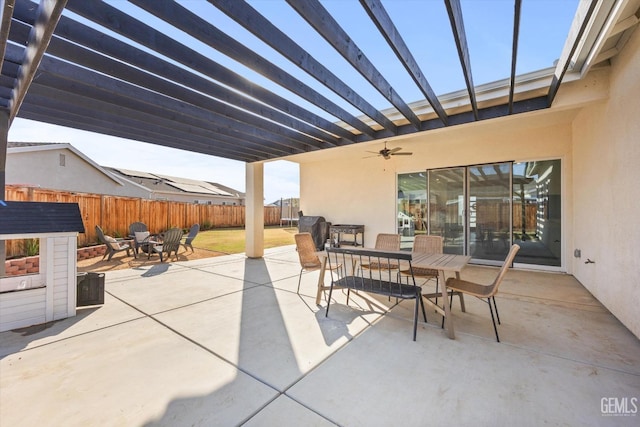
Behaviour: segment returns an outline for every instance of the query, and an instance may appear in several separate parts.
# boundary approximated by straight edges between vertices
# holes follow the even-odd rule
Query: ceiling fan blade
[[[403,149],[400,147],[395,147],[397,148],[390,149],[387,151],[391,154],[393,154]]]
[[[392,155],[411,155],[414,153],[410,152],[397,152],[395,153],[390,154]]]

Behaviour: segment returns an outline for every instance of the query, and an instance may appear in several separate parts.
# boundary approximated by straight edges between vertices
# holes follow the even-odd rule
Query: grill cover
[[[317,250],[324,250],[326,241],[328,237],[330,223],[326,222],[324,217],[320,216],[303,216],[305,215],[299,217],[298,226],[299,232],[307,232],[311,234],[313,240]]]

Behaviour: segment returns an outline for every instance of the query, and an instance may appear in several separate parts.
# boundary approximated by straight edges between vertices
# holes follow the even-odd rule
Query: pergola
[[[551,107],[562,81],[583,77],[590,68],[615,56],[638,21],[636,2],[625,0],[594,0],[581,2],[558,64],[533,85],[523,83],[516,75],[522,0],[514,0],[510,69],[505,71],[504,89],[479,98],[472,71],[461,0],[443,0],[466,88],[465,102],[448,103],[436,94],[401,34],[407,31],[402,22],[393,22],[382,0],[360,0],[360,4],[394,55],[387,60],[398,61],[425,98],[413,104],[401,96],[319,0],[289,0],[285,2],[309,24],[309,29],[324,38],[392,107],[383,110],[346,83],[340,70],[330,69],[300,45],[294,34],[286,34],[248,2],[235,0],[208,0],[208,7],[217,8],[341,99],[339,103],[226,34],[210,20],[173,1],[143,0],[116,2],[77,0],[41,0],[39,4],[26,0],[4,0],[0,34],[2,73],[0,80],[0,184],[4,189],[7,133],[14,117],[24,118],[247,162],[248,180],[254,173],[261,174],[261,162],[308,152],[415,133]],[[276,85],[287,88],[294,96],[286,98],[255,81],[250,80],[190,46],[197,43],[205,45],[229,57]],[[161,31],[130,12],[142,10],[169,25],[173,31]],[[255,187],[247,182],[248,201]],[[249,225],[252,205],[248,202],[247,219]]]

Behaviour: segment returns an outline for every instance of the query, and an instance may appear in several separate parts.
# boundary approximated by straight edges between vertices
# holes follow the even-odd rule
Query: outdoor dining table
[[[471,258],[470,256],[451,254],[414,254],[411,263],[413,268],[420,268],[438,270],[441,276],[441,294],[443,303],[443,307],[439,306],[430,299],[433,294],[423,295],[426,301],[435,308],[438,312],[444,316],[445,321],[445,325],[449,338],[453,339],[455,338],[453,318],[451,314],[450,306],[447,302],[448,291],[446,285],[446,281],[445,272],[454,272],[457,279],[459,279],[461,270],[467,265]],[[461,305],[464,312],[464,301],[461,296]]]
[[[425,301],[437,311],[444,316],[445,322],[445,328],[450,339],[455,339],[454,324],[447,296],[447,292],[445,272],[455,272],[456,278],[460,279],[460,273],[470,260],[470,256],[451,254],[413,254],[411,264],[413,268],[421,268],[438,270],[441,276],[441,293],[443,304],[442,308],[433,302],[429,297],[436,294],[425,294]],[[325,286],[324,281],[328,257],[326,251],[318,251],[316,254],[322,262],[317,286],[316,305],[320,305],[321,299],[322,291],[330,289],[330,286]],[[406,253],[402,251],[397,252]]]

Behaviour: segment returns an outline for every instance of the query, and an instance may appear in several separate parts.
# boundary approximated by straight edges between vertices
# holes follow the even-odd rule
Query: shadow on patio
[[[640,342],[585,290],[571,275],[510,270],[497,298],[501,316],[500,343],[496,343],[486,305],[467,296],[467,314],[454,302],[456,340],[449,340],[440,327],[440,316],[429,310],[427,324],[420,323],[416,342],[411,341],[412,304],[353,295],[347,308],[344,293],[338,292],[329,317],[314,303],[317,272],[303,275],[301,295],[295,294],[299,266],[293,246],[268,250],[263,259],[248,259],[239,254],[171,264],[171,268],[157,276],[142,268],[107,272],[105,306],[79,310],[79,316],[40,327],[0,334],[0,425],[401,425],[490,425],[503,424],[534,425],[636,425],[639,415],[605,416],[600,405],[603,398],[632,399],[640,396]],[[493,277],[496,269],[470,266],[463,271],[463,278],[485,281]]]

